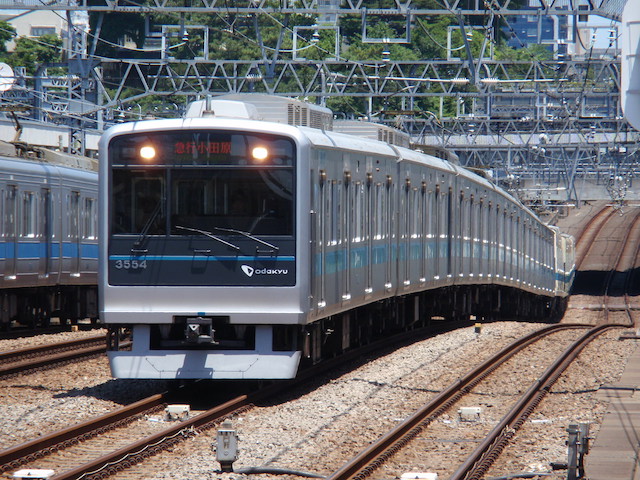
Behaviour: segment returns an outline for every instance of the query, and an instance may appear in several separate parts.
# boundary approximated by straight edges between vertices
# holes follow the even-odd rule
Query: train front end
[[[298,178],[296,129],[280,125],[276,130],[244,120],[191,119],[147,121],[117,126],[107,132],[101,140],[100,208],[101,212],[100,308],[102,321],[109,327],[109,361],[114,378],[180,379],[282,379],[295,377],[300,359],[296,333],[304,321],[303,306],[309,297],[299,283],[300,230],[309,227],[296,219],[296,212],[306,207],[295,200]],[[132,342],[124,341],[131,333]]]

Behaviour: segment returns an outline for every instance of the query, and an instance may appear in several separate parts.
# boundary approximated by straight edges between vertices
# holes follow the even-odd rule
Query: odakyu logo
[[[245,264],[246,265],[241,265],[241,269],[248,277],[252,277],[254,275],[284,275],[288,274],[288,269],[270,269],[266,268],[260,269],[256,269],[250,266]]]
[[[249,277],[252,277],[255,271],[253,267],[246,265],[242,265],[241,268],[244,273]]]

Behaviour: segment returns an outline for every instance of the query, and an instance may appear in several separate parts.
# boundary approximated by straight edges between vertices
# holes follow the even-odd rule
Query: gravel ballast
[[[544,325],[510,322],[484,324],[479,334],[471,327],[449,332],[402,348],[341,373],[317,380],[315,385],[295,391],[275,402],[257,406],[232,420],[240,439],[240,456],[234,466],[236,470],[247,467],[274,467],[328,474],[402,419],[415,408],[461,376],[486,357],[514,340]],[[143,397],[167,389],[167,382],[111,380],[106,358],[94,358],[81,363],[0,381],[0,412],[3,416],[1,448],[6,448],[106,412]],[[567,375],[561,378],[491,471],[491,476],[537,471],[549,473],[552,480],[566,478],[566,472],[552,472],[548,463],[566,460],[566,428],[570,422],[590,422],[594,437],[607,405],[594,394],[601,385],[616,382],[636,346],[635,341],[619,341],[617,332],[604,335],[582,353]],[[220,474],[213,447],[216,431],[210,430],[112,478],[165,479],[249,478],[237,473]],[[452,414],[441,421],[448,431],[446,447],[429,456],[447,464],[460,460],[458,453],[476,440],[471,427],[459,421]],[[566,321],[592,323],[590,312],[573,310]],[[531,365],[546,365],[552,360],[542,351],[532,355]],[[409,447],[423,456],[436,446],[418,441]],[[451,468],[435,462],[431,465],[419,465],[418,470],[443,471]],[[0,349],[18,348],[19,339],[0,342]],[[488,403],[495,405],[512,397],[498,395]],[[275,478],[271,475],[250,475],[251,479]],[[518,379],[505,377],[499,380],[507,385]],[[282,480],[300,478],[293,475],[279,475]],[[415,471],[414,465],[406,464],[406,471]],[[394,474],[386,471],[384,479]],[[396,478],[405,472],[396,471]]]

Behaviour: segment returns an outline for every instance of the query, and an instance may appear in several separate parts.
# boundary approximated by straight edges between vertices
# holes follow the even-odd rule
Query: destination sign
[[[174,145],[174,153],[179,155],[188,154],[198,154],[202,155],[207,154],[231,154],[231,141],[199,141],[195,142],[189,141],[177,141]]]

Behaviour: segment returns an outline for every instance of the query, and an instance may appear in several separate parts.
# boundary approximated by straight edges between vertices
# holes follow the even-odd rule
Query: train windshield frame
[[[292,139],[280,135],[202,129],[137,133],[119,136],[112,139],[109,146],[110,180],[110,235],[183,236],[198,233],[213,235],[251,234],[257,236],[293,236],[295,212],[296,147]]]

